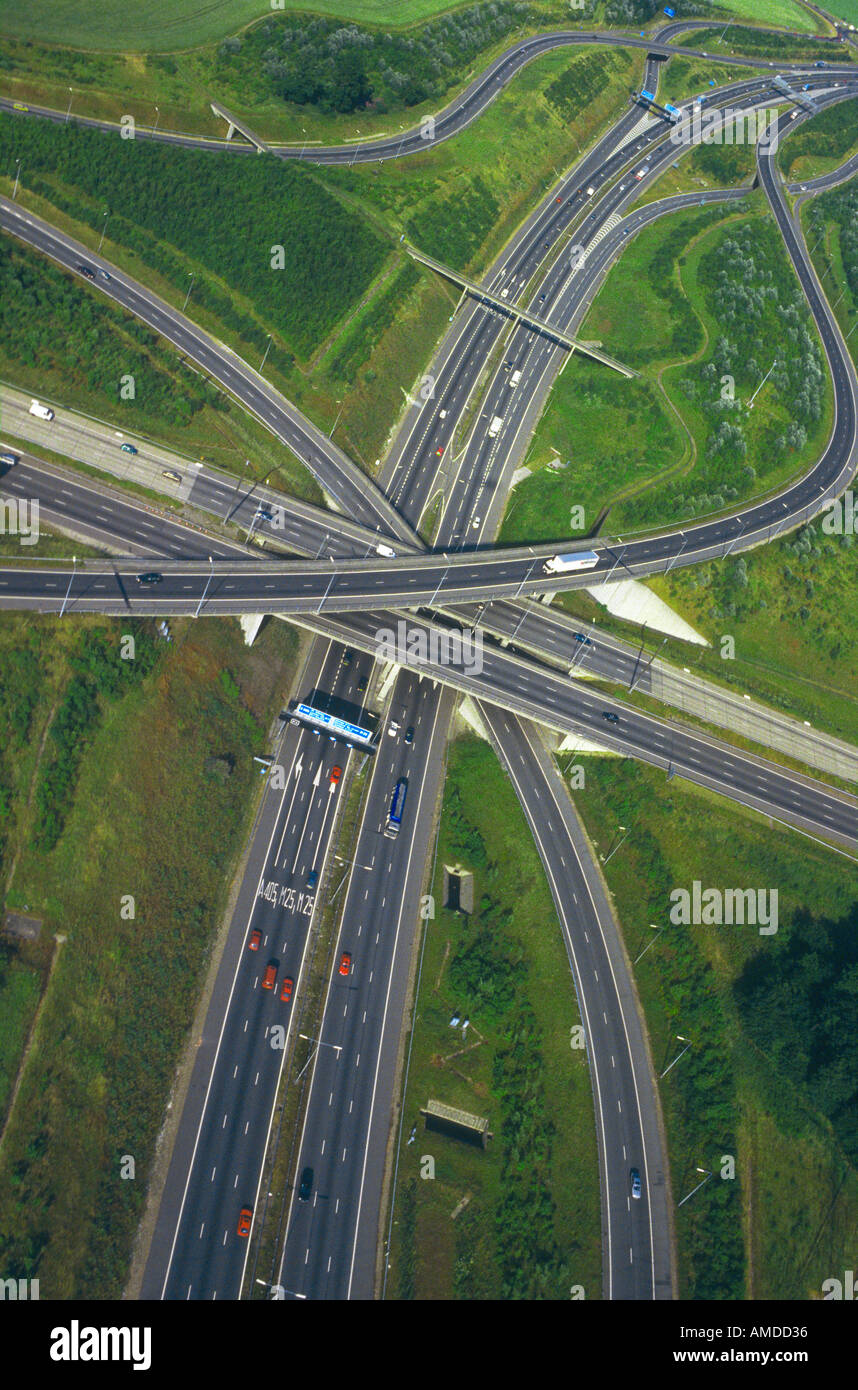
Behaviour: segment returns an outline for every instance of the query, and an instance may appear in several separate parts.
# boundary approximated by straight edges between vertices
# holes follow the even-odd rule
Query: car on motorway
[[[368,683],[366,675],[361,675],[357,683],[357,690],[360,694],[366,691]]]
[[[539,297],[540,302],[544,302],[546,298],[546,294],[545,293],[541,293]]]
[[[273,990],[276,984],[278,967],[276,961],[270,961],[267,966],[262,981],[262,988],[268,990]]]
[[[16,110],[25,112],[29,110],[29,108],[26,104],[19,102],[14,102],[12,107]]]
[[[241,1209],[237,1227],[237,1234],[245,1239],[249,1236],[252,1222],[252,1208],[246,1208]]]
[[[311,869],[307,876],[305,886],[310,889],[315,888],[318,882],[318,871]]]
[[[399,723],[395,720],[390,722],[387,732],[389,736],[393,737],[398,734],[400,727]]]
[[[298,1192],[299,1200],[306,1201],[310,1196],[313,1188],[314,1172],[312,1168],[308,1166],[303,1169],[301,1176]]]
[[[136,447],[131,444],[126,442],[120,446],[121,451],[131,455],[137,455],[138,451]]]
[[[268,522],[272,522],[274,519],[274,513],[272,509],[261,505],[257,507],[256,518]]]
[[[177,483],[181,483],[182,479],[181,475],[176,470],[168,469],[162,469],[162,476]]]
[[[136,575],[136,583],[143,585],[153,585],[162,582],[163,578],[162,573],[151,571]]]
[[[562,202],[562,197],[557,195],[556,200],[557,204]]]
[[[592,645],[592,640],[583,633],[577,632],[573,634],[573,636],[575,641],[586,645]]]
[[[603,711],[603,718],[610,722],[615,723],[619,723],[619,717],[616,713],[609,711]]]
[[[331,770],[330,777],[330,786],[335,787],[340,782],[342,775],[342,767],[336,764]]]
[[[0,452],[0,464],[11,466],[17,463],[19,459],[19,456],[10,451]]]
[[[435,450],[436,456],[442,456],[444,452],[444,446],[440,446]]]
[[[354,653],[352,649],[345,649],[342,660],[344,665],[349,666],[352,662]]]
[[[293,978],[288,976],[284,978],[280,994],[281,1001],[286,1002],[290,1002],[294,986]]]
[[[112,278],[111,274],[103,268],[100,272],[100,275],[103,280],[110,282]]]
[[[94,281],[96,277],[92,268],[83,263],[79,263],[76,268],[80,274],[89,280]]]
[[[637,1199],[641,1199],[642,1190],[640,1174],[638,1169],[633,1167],[630,1171],[631,1197]]]
[[[350,974],[352,959],[350,952],[344,951],[341,955],[338,972],[342,976],[347,976]]]
[[[262,934],[261,929],[255,928],[251,933],[248,942],[248,949],[252,951],[258,951],[262,940]]]
[[[409,745],[413,744],[414,736],[414,726],[408,726],[404,738],[405,744]]]

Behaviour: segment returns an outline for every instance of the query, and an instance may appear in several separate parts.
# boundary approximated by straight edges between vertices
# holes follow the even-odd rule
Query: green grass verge
[[[0,1131],[5,1121],[14,1086],[47,974],[51,950],[46,942],[31,942],[5,938],[0,943]]]
[[[579,1021],[572,980],[548,886],[516,798],[489,745],[468,735],[451,746],[433,889],[437,915],[428,924],[407,1085],[388,1296],[403,1298],[568,1298],[571,1284],[583,1284],[588,1299],[601,1296],[599,1190],[591,1087],[584,1053],[570,1048],[570,1031]],[[450,1137],[426,1131],[418,1112],[430,1097],[489,1118],[493,1137],[484,1151]],[[443,908],[443,864],[462,864],[474,872],[475,910],[469,919]],[[471,1020],[467,1035],[448,1025],[454,1012]],[[406,1143],[412,1123],[419,1129],[415,1144]]]
[[[615,356],[642,372],[632,383],[573,360],[559,379],[525,461],[536,472],[517,487],[502,533],[506,540],[560,539],[569,534],[572,508],[584,508],[584,530],[591,529],[602,508],[611,508],[607,527],[615,534],[707,514],[780,483],[819,455],[830,430],[831,399],[813,326],[775,229],[754,194],[739,209],[695,208],[666,218],[637,235],[609,275],[581,329],[581,338],[599,341]],[[778,364],[750,411],[746,403],[772,364],[770,345],[787,332],[791,355]],[[566,467],[553,471],[546,466],[558,457]]]
[[[615,840],[618,822],[632,831],[605,867],[632,960],[650,946],[634,969],[658,1073],[664,1071],[690,1039],[692,1045],[660,1082],[675,1200],[680,1202],[700,1180],[698,1165],[714,1175],[676,1214],[680,1261],[680,1298],[820,1298],[822,1281],[850,1266],[852,1237],[858,1215],[858,1173],[849,1152],[852,1141],[840,1116],[834,1126],[821,1111],[822,1087],[804,1078],[801,1056],[786,1057],[763,1043],[766,1018],[762,995],[751,1000],[740,982],[759,978],[775,991],[789,977],[797,1016],[801,1016],[812,977],[791,966],[792,956],[808,931],[803,920],[808,912],[817,925],[819,958],[829,964],[854,937],[855,879],[841,857],[708,793],[627,760],[591,760],[576,754],[574,760],[585,768],[586,788],[576,800],[592,837],[603,847]],[[752,887],[778,890],[778,931],[762,937],[754,926],[681,926],[670,923],[671,891],[690,887],[696,878],[705,887]],[[836,1040],[841,1057],[855,1047],[854,1030]],[[833,969],[840,989],[849,991],[849,966]],[[805,1043],[809,1056],[819,1054],[816,1035]],[[730,1155],[735,1161],[735,1178],[723,1177]],[[665,927],[657,937],[647,923]]]
[[[64,934],[0,1155],[0,1247],[8,1276],[40,1277],[43,1294],[55,1298],[118,1298],[121,1292],[165,1106],[226,897],[229,877],[244,843],[259,786],[250,755],[259,751],[294,668],[298,637],[282,623],[268,624],[248,651],[236,623],[173,622],[174,642],[161,650],[156,670],[118,699],[106,703],[82,753],[74,796],[57,847],[49,854],[33,848],[34,794],[48,750],[39,751],[69,681],[70,657],[83,630],[101,632],[109,645],[120,640],[124,624],[80,619],[70,626],[51,619],[0,615],[0,680],[15,680],[3,703],[4,717],[19,716],[19,749],[10,769],[14,821],[2,863],[7,905],[42,917],[45,932]],[[208,759],[232,760],[232,775],[222,779],[205,771]],[[120,1179],[121,1155],[135,1158],[135,1179]],[[134,918],[129,918],[126,894],[134,899]]]
[[[722,11],[753,20],[760,25],[813,32],[819,22],[805,7],[794,0],[718,0],[718,8]]]
[[[460,269],[485,267],[556,177],[555,171],[568,166],[614,116],[643,70],[639,56],[584,48],[580,51],[551,53],[526,67],[480,118],[455,138],[411,159],[366,167],[326,168],[318,174],[327,187],[346,190],[360,203],[379,211],[396,238],[404,233],[420,249]]]
[[[780,145],[777,156],[780,169],[790,182],[794,182],[811,179],[832,171],[858,150],[858,98],[838,104],[812,117],[801,125],[791,137]]]
[[[163,444],[192,459],[199,459],[246,476],[245,459],[250,459],[254,473],[289,493],[320,502],[321,490],[292,453],[210,381],[186,364],[173,346],[39,254],[10,240],[0,246],[5,286],[1,311],[5,328],[0,345],[0,376],[4,381]],[[128,380],[133,378],[134,396],[128,394]]]

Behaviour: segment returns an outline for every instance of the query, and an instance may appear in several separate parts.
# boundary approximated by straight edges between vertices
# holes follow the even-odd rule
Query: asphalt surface
[[[793,225],[770,154],[759,148],[759,174],[820,333],[835,393],[835,427],[823,455],[807,473],[777,494],[723,517],[646,537],[593,543],[601,558],[588,579],[644,575],[750,548],[815,515],[827,500],[843,491],[855,472],[858,386],[854,368],[830,309],[821,295],[805,248]],[[378,566],[376,557],[360,562],[367,572],[365,585],[359,575],[335,572],[301,579],[283,589],[269,577],[258,597],[271,611],[307,611],[322,602],[330,611],[379,603],[432,601],[441,585],[449,599],[490,597],[493,591],[508,597],[520,584],[524,593],[552,588],[524,558],[511,568],[508,553],[480,551],[479,556],[448,555],[416,563],[426,569],[423,588],[415,571],[398,576],[401,560]],[[533,416],[544,364],[539,354],[555,350],[540,335],[521,328],[533,341],[534,362],[522,361],[522,382],[512,394],[497,372],[468,445],[467,472],[460,473],[462,491],[451,525],[445,524],[451,547],[477,546],[485,519],[493,512],[490,496],[483,515],[480,498],[489,490],[498,496],[498,479],[516,456],[516,442]],[[327,475],[332,495],[354,494],[363,499],[360,509],[348,513],[368,525],[390,527],[410,546],[418,543],[414,531],[374,485],[315,431],[307,463],[320,479]],[[252,409],[257,409],[260,378],[236,358],[228,363],[212,340],[198,339],[192,326],[177,325],[174,311],[149,304],[145,321],[167,314],[168,324],[154,324],[192,355]],[[581,271],[555,267],[554,282],[546,281],[544,314],[566,328],[562,315],[582,311],[585,298],[608,263],[610,246],[602,246],[596,255],[586,257]],[[662,148],[650,153],[646,178],[619,185],[578,232],[585,252],[595,237],[597,221],[603,224],[638,193],[678,151],[658,124]],[[86,253],[31,218],[21,219],[17,209],[0,201],[0,223],[73,268]],[[264,421],[280,438],[287,434],[295,448],[315,430],[276,393],[265,388]],[[462,335],[460,352],[472,366],[451,370],[448,391],[456,413],[484,364],[484,354]],[[146,596],[147,611],[163,613],[169,593],[179,606],[174,611],[194,611],[206,579],[195,588],[186,573],[172,590],[160,586],[158,598]],[[233,612],[252,596],[246,585],[228,580],[206,592],[210,612]],[[493,438],[487,426],[497,408],[499,392],[510,400],[503,430]],[[422,448],[431,434],[432,452],[447,447],[428,419],[422,424]],[[109,291],[115,297],[148,298],[139,288],[110,282]],[[645,208],[630,218],[627,235],[658,213]],[[587,577],[555,576],[553,588],[580,586]],[[30,602],[39,594],[12,586],[6,598]],[[466,587],[455,587],[455,568],[467,564]],[[79,598],[82,604],[110,601],[105,587],[92,599]],[[643,135],[626,152],[623,164],[640,152]],[[531,556],[547,556],[555,547],[532,547]],[[412,495],[407,478],[394,480],[393,497],[398,485]],[[847,86],[833,92],[833,99],[842,100],[852,92]],[[417,516],[426,499],[420,495],[410,504]],[[461,538],[461,516],[468,515],[466,540]],[[779,120],[779,131],[787,131],[790,124],[786,115]],[[602,168],[602,182],[610,179],[614,170]],[[683,205],[684,201],[665,200],[666,207]],[[410,446],[414,469],[418,451]]]
[[[331,1030],[330,1037],[335,1037],[338,1026],[346,1042],[336,1044],[342,1052],[320,1048],[314,1079],[314,1095],[323,1096],[324,1086],[329,1082],[333,1082],[328,1107],[333,1113],[327,1117],[322,1113],[324,1107],[317,1104],[310,1104],[304,1138],[307,1153],[313,1153],[313,1145],[320,1145],[320,1159],[327,1164],[327,1174],[314,1190],[312,1202],[295,1204],[282,1274],[282,1283],[291,1292],[309,1292],[310,1296],[336,1296],[343,1288],[353,1296],[368,1296],[371,1291],[371,1271],[374,1249],[373,1222],[367,1218],[361,1225],[362,1208],[371,1211],[374,1205],[377,1211],[376,1193],[380,1191],[380,1175],[387,1130],[385,1105],[376,1105],[376,1097],[389,1093],[392,1080],[392,1068],[390,1042],[394,1032],[388,1028],[388,1045],[386,1057],[386,1078],[383,1074],[385,1057],[382,1035],[371,1038],[371,1055],[379,1060],[373,1087],[368,1088],[364,1079],[356,1076],[361,1064],[357,1046],[368,1036],[361,1031],[366,1022],[365,1015],[359,1028],[355,1013],[350,1024],[346,1024],[352,1005],[350,1001],[342,999],[336,988],[338,981],[334,978],[326,1009],[325,1026]],[[606,1278],[613,1297],[651,1297],[658,1293],[659,1284],[664,1292],[664,1277],[656,1272],[653,1232],[648,1215],[653,1200],[659,1201],[659,1180],[655,1173],[651,1181],[648,1168],[646,1178],[646,1201],[633,1209],[627,1193],[627,1172],[624,1180],[621,1169],[616,1169],[617,1155],[624,1151],[639,1153],[644,1121],[639,1109],[638,1117],[622,1134],[611,1132],[606,1142],[606,1132],[603,1125],[600,1135],[603,1147],[603,1162],[609,1153],[612,1170],[602,1195],[607,1199],[610,1215],[608,1230],[610,1254],[606,1270]],[[224,1124],[230,1135],[227,1168],[221,1178],[215,1172],[209,1185],[219,1188],[216,1203],[216,1215],[212,1222],[210,1234],[206,1235],[204,1219],[200,1239],[213,1241],[222,1232],[223,1238],[221,1252],[213,1257],[214,1279],[222,1279],[224,1289],[233,1282],[237,1260],[241,1255],[244,1244],[236,1234],[231,1245],[238,1245],[238,1256],[230,1252],[228,1210],[230,1201],[229,1180],[233,1180],[233,1194],[237,1189],[237,1184],[244,1183],[244,1167],[239,1164],[234,1175],[229,1165],[241,1147],[235,1129],[241,1127],[242,1113],[239,1108],[231,1108],[225,1113]],[[795,804],[786,807],[785,818],[818,829],[825,822],[824,833],[838,837],[844,824],[847,828],[846,841],[855,837],[855,806],[836,798],[837,806],[827,806],[828,815],[823,810],[816,822],[806,815],[806,803],[793,787],[789,795]],[[386,853],[384,868],[392,885],[407,881],[410,871],[412,882],[412,902],[409,910],[412,917],[416,917],[413,895],[416,890],[416,870],[409,867],[417,860],[422,874],[423,856],[413,853],[420,839],[419,835],[410,841],[408,859],[404,868],[401,863],[403,840],[389,841],[382,848]],[[397,747],[399,739],[392,739],[393,752],[388,763],[376,760],[370,799],[376,814],[383,812],[385,796],[389,793],[390,779],[402,764],[403,749]],[[412,675],[406,674],[399,678],[393,704],[395,709],[402,690],[406,692],[402,706],[421,723],[425,712],[424,707],[437,697],[434,692],[430,697],[427,685],[421,690],[419,684]],[[377,958],[371,956],[370,977],[366,984],[367,1011],[377,1015],[378,989],[376,978],[380,979],[386,969],[388,981],[395,977],[389,973],[392,969],[402,983],[407,968],[406,953],[400,952],[395,970],[390,955],[383,957],[387,963],[383,968],[376,969]],[[350,1117],[355,1113],[355,1106],[365,1121],[368,1109],[370,1116],[369,1132],[375,1135],[373,1155],[366,1146],[359,1168],[360,1180],[355,1207],[355,1149],[347,1142],[343,1143],[343,1157],[337,1162],[340,1139],[357,1139],[359,1145],[367,1130],[365,1125],[353,1125]],[[216,1296],[217,1283],[204,1283],[208,1276],[200,1267],[200,1282],[194,1283],[192,1243],[186,1235],[179,1243],[183,1257],[189,1260],[191,1296]],[[439,748],[443,739],[436,734],[437,748],[433,755],[428,755],[418,766],[415,750],[409,747],[407,756],[415,760],[414,782],[421,790],[421,806],[427,807],[434,801],[429,791],[424,804],[422,792],[426,785],[426,774],[429,763],[440,764]],[[462,502],[457,518],[442,519],[442,532],[446,531],[443,543],[450,546],[457,538],[453,526],[460,516],[467,517],[469,525],[473,526],[473,499]],[[678,760],[673,759],[674,747],[670,747],[669,767],[674,771],[682,771],[686,765],[700,762],[685,743],[685,735],[680,732],[680,756]],[[347,921],[360,919],[361,906],[357,896],[361,890],[359,875],[355,873],[349,889],[350,900],[355,897],[353,905],[357,911],[357,918],[345,917]],[[629,1051],[629,1061],[632,1071],[623,1083],[625,1095],[629,1094],[628,1087],[635,1088],[634,1059],[640,1064],[640,1052],[631,1047]],[[742,786],[741,776],[737,774],[734,789],[744,800],[760,791],[759,785]],[[304,1247],[304,1271],[306,1287],[301,1289],[292,1277],[293,1273],[302,1274],[295,1264],[300,1262],[302,1240],[308,1242]],[[540,841],[540,848],[546,856],[546,866],[556,866],[563,841],[546,851]],[[762,803],[783,809],[783,788],[778,787],[773,798],[766,787],[764,794],[770,798]],[[624,1030],[628,1031],[628,1010],[618,1015],[612,1002],[612,1026],[616,1032],[617,1020],[622,1018]],[[288,825],[284,825],[285,843],[291,844],[297,832],[297,824]],[[505,658],[510,668],[515,667],[520,678],[523,663],[514,654]],[[174,1272],[171,1268],[170,1277],[178,1280],[171,1296],[184,1296],[181,1292],[181,1271]],[[354,1074],[350,1074],[350,1067],[339,1068],[340,1057],[355,1058]],[[504,666],[503,673],[493,677],[499,690],[508,676],[512,683],[512,677]],[[509,728],[507,732],[510,746],[519,745],[522,732],[515,733]],[[635,1252],[648,1246],[650,1253],[649,1267],[645,1259],[635,1259]],[[351,1262],[342,1260],[343,1250],[347,1245],[352,1230]],[[361,835],[372,835],[369,806]],[[622,1241],[628,1235],[628,1256],[625,1269],[622,1260]],[[382,890],[383,879],[374,874],[376,886],[372,890],[376,898]],[[202,1199],[202,1213],[212,1212],[210,1196]],[[384,1017],[388,1018],[401,1004],[394,998],[392,1011],[385,1008]],[[195,1213],[191,1204],[187,1219],[190,1224],[184,1229],[190,1231]],[[373,595],[374,602],[388,601],[386,592]],[[408,497],[414,524],[419,513],[414,510],[414,499]],[[446,728],[445,720],[436,718],[432,729]],[[446,597],[456,597],[457,589],[444,587]],[[600,1040],[599,1055],[604,1056],[603,1045],[611,1040],[606,1036]],[[650,755],[657,761],[656,740],[652,740]],[[400,921],[397,925],[394,947],[400,936],[400,924],[405,920],[400,913]],[[711,770],[704,766],[698,780],[705,780]],[[353,617],[351,621],[357,630],[361,628],[361,620]],[[808,783],[809,798],[819,785]],[[399,564],[395,567],[383,566],[384,572],[406,567]],[[586,723],[590,710],[576,716]],[[376,901],[376,922],[378,912],[387,905],[383,900],[379,906]],[[532,802],[523,797],[526,810],[530,807],[532,815]],[[76,604],[78,600],[73,586],[70,598]],[[399,991],[398,1000],[404,999],[404,983]],[[262,1023],[265,1014],[257,1012],[254,1016]],[[497,711],[493,716],[497,721],[506,717]],[[540,776],[547,777],[551,769],[543,768]],[[321,843],[325,829],[324,823],[318,837]],[[541,820],[536,820],[535,825],[544,832]],[[469,585],[467,591],[468,597],[473,596],[474,591]],[[582,914],[583,923],[592,920],[586,914]],[[404,536],[406,543],[413,538],[405,531]],[[409,490],[404,483],[402,489],[403,497]],[[344,1010],[340,1021],[339,1012],[341,1002]],[[241,966],[240,959],[236,968],[236,979]],[[425,841],[427,833],[425,827],[421,839]],[[720,766],[717,751],[714,762]],[[394,577],[383,582],[398,582]],[[316,815],[321,814],[321,804],[316,810]],[[252,1144],[246,1147],[247,1154],[253,1148]],[[645,740],[650,734],[644,733],[640,737]],[[564,929],[570,930],[564,917]],[[550,587],[558,588],[555,580]],[[216,585],[210,585],[210,590],[216,590]],[[266,571],[269,576],[272,572],[266,566]],[[599,915],[594,904],[592,911]],[[474,556],[467,558],[473,564]],[[561,715],[564,720],[567,716],[564,711]],[[326,603],[323,595],[321,607]],[[426,815],[425,808],[422,812],[425,821]],[[514,683],[522,684],[517,677]],[[620,556],[618,563],[625,563]],[[223,1085],[223,1077],[217,1083]],[[797,780],[787,777],[788,782]],[[607,1015],[604,1026],[608,1027]],[[408,702],[413,697],[414,705]],[[736,769],[727,769],[732,774]],[[605,742],[604,735],[599,740]]]

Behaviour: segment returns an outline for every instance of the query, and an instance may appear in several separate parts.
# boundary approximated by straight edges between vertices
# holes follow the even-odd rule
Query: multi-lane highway
[[[469,442],[442,479],[447,502],[439,528],[440,555],[417,555],[416,523],[439,481],[438,430],[452,440],[485,362],[510,322],[479,304],[466,306],[435,358],[436,396],[410,413],[380,479],[390,501],[257,375],[143,290],[111,269],[99,285],[194,354],[291,446],[359,524],[341,539],[331,527],[332,562],[291,566],[235,558],[229,543],[198,536],[177,554],[212,560],[158,564],[159,582],[137,586],[141,566],[52,567],[36,575],[11,565],[0,571],[0,604],[80,611],[302,611],[306,624],[376,655],[379,625],[397,622],[390,605],[430,607],[507,595],[494,627],[539,628],[541,617],[513,601],[531,589],[559,586],[537,576],[551,547],[462,554],[495,532],[511,462],[559,365],[558,350],[541,335],[515,327],[504,352],[521,353],[522,382],[496,444],[490,443],[484,420],[510,392],[500,371],[494,373]],[[599,1135],[607,1296],[652,1298],[670,1293],[666,1179],[643,1043],[619,940],[561,783],[533,734],[501,708],[648,760],[810,832],[855,848],[858,804],[853,798],[586,690],[558,671],[487,641],[479,673],[429,661],[420,672],[489,700],[483,715],[505,756],[545,863],[569,945],[590,1051]],[[399,1033],[420,888],[453,696],[405,671],[396,678],[390,709],[401,728],[381,737],[348,889],[339,949],[350,951],[348,975],[331,974],[295,1176],[312,1167],[308,1192],[293,1196],[278,1283],[293,1295],[370,1296],[374,1285],[376,1233]],[[310,734],[289,731],[279,754],[293,784],[264,804],[265,847],[256,836],[250,874],[222,963],[147,1273],[148,1288],[171,1297],[235,1297],[248,1247],[236,1227],[242,1206],[260,1212],[257,1190],[282,1056],[261,1055],[276,1009],[261,988],[262,965],[278,960],[278,988],[287,969],[299,986],[310,908],[297,880],[326,856],[339,784],[331,784],[325,754],[303,761]],[[633,108],[527,223],[486,282],[493,293],[545,295],[533,307],[567,329],[626,236],[682,199],[619,216],[638,193],[621,185],[622,171],[647,148],[652,177],[679,151]],[[601,560],[586,582],[689,562],[767,538],[812,512],[852,475],[856,421],[854,371],[789,215],[770,160],[760,153],[760,175],[819,327],[834,381],[838,421],[807,495],[803,480],[780,497],[685,531],[599,547]],[[106,264],[7,202],[0,213],[6,228],[75,269],[75,256],[106,270]],[[99,513],[67,499],[57,473],[51,511],[113,540],[129,519],[115,498]],[[347,693],[356,669],[341,647],[316,644],[309,661],[327,689]],[[380,834],[392,782],[405,775],[414,819],[407,836],[390,840]],[[558,260],[536,288],[531,282],[569,227],[595,253],[573,274]],[[305,508],[285,542],[308,554],[323,520]],[[636,1157],[644,1170],[647,1201],[632,1211],[623,1174]],[[208,475],[187,494],[203,510],[217,510],[219,479]],[[473,101],[489,99],[508,74],[498,67],[474,84]],[[135,546],[152,557],[171,553],[177,539],[147,547],[140,507]],[[751,106],[774,98],[758,78],[733,97]],[[366,555],[380,531],[398,548],[397,559]],[[251,525],[258,501],[241,495],[234,502]],[[464,95],[453,116],[464,124],[476,114]],[[584,184],[608,191],[589,211]],[[412,621],[429,633],[442,631],[429,615]],[[249,952],[244,932],[260,931],[259,952]],[[558,818],[536,802],[551,794]],[[406,724],[416,729],[413,744],[401,740]],[[535,55],[523,44],[514,51],[525,62]]]

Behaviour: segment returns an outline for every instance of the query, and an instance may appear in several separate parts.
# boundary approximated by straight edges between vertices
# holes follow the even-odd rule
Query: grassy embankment
[[[235,623],[175,622],[171,646],[156,641],[147,625],[137,626],[135,660],[119,660],[119,643],[129,624],[82,618],[74,622],[3,615],[0,619],[0,716],[5,724],[0,765],[2,804],[0,867],[5,906],[42,919],[42,950],[53,948],[53,968],[0,1154],[0,1247],[8,1277],[38,1277],[45,1297],[119,1297],[164,1110],[225,902],[230,875],[245,841],[259,786],[250,756],[264,747],[269,726],[294,669],[298,638],[284,624],[269,624],[249,652]],[[20,964],[3,982],[20,1007],[2,1051],[6,1084],[33,1010],[32,980],[24,993],[14,976],[27,968],[26,951],[20,951]],[[119,1177],[123,1154],[135,1160],[134,1179]]]
[[[177,149],[167,150],[93,132],[14,123],[0,120],[0,168],[23,159],[19,200],[97,250],[108,212],[103,254],[181,310],[190,284],[187,314],[258,367],[265,359],[265,376],[327,431],[335,424],[345,388],[360,370],[362,383],[380,382],[372,396],[375,414],[350,415],[357,407],[350,401],[339,420],[336,441],[371,468],[401,398],[400,386],[410,387],[423,366],[456,298],[395,249],[392,234],[345,199],[328,191],[313,171],[263,157],[254,161]],[[285,448],[268,443],[267,457],[289,458],[296,476],[300,467]],[[231,463],[240,469],[247,454],[237,447]],[[250,440],[265,438],[265,431],[253,429]],[[257,231],[248,240],[248,216]],[[330,369],[317,364],[327,353]]]
[[[601,1296],[599,1190],[591,1088],[584,1052],[570,1048],[570,1031],[579,1021],[572,979],[548,885],[514,793],[489,746],[469,735],[452,744],[432,890],[437,916],[428,922],[406,1095],[388,1295],[395,1298],[568,1298],[571,1285],[583,1284],[587,1299]],[[488,1118],[493,1136],[485,1151],[444,1135],[426,1132],[418,1111],[430,1097]],[[443,865],[462,865],[474,873],[474,914],[468,918],[443,908]],[[449,1026],[453,1014],[471,1020],[466,1034]],[[416,1142],[407,1144],[412,1123],[418,1127]],[[426,1155],[434,1160],[434,1176],[427,1176]]]
[[[858,99],[851,99],[835,105],[804,122],[789,139],[781,143],[778,153],[778,164],[788,182],[799,182],[815,178],[835,170],[858,150]]]
[[[785,481],[820,454],[830,427],[831,401],[813,326],[773,226],[753,194],[739,209],[697,208],[669,216],[638,234],[609,275],[580,331],[641,372],[632,382],[574,357],[559,379],[525,461],[535,472],[515,490],[501,534],[506,541],[560,538],[568,534],[571,507],[585,508],[585,530],[593,526],[603,507],[611,508],[605,528],[616,534],[715,512]],[[771,365],[770,343],[786,332],[795,342],[794,355],[777,367],[749,411],[746,403]],[[565,467],[552,470],[546,465],[557,457]]]
[[[698,1165],[714,1175],[677,1213],[681,1298],[819,1298],[823,1280],[849,1267],[858,1207],[858,1106],[854,1075],[841,1061],[855,1049],[858,1019],[854,1005],[855,935],[858,907],[853,870],[842,858],[688,784],[627,760],[590,760],[576,753],[573,761],[585,767],[586,789],[576,799],[592,837],[603,847],[615,839],[618,822],[632,830],[605,868],[632,960],[646,952],[633,969],[647,1020],[656,1070],[664,1071],[690,1039],[691,1046],[660,1083],[675,1197],[680,1201],[700,1180]],[[750,925],[674,925],[669,918],[673,888],[690,888],[695,878],[705,887],[778,889],[778,931],[766,936]],[[733,1156],[736,1177],[722,1176]]]
[[[71,88],[73,112],[116,122],[129,115],[142,125],[225,138],[225,122],[210,111],[213,98],[247,121],[260,136],[272,141],[330,143],[395,133],[440,110],[482,69],[524,35],[551,28],[578,27],[582,21],[559,0],[531,0],[523,10],[514,0],[496,0],[492,12],[481,1],[444,7],[445,13],[408,16],[403,6],[389,23],[382,16],[351,15],[346,34],[342,22],[310,3],[285,12],[260,5],[252,23],[204,34],[193,48],[173,42],[152,44],[157,25],[147,28],[143,50],[135,52],[133,42],[103,46],[96,41],[62,44],[54,22],[6,38],[0,63],[7,91],[20,101],[66,111]]]

